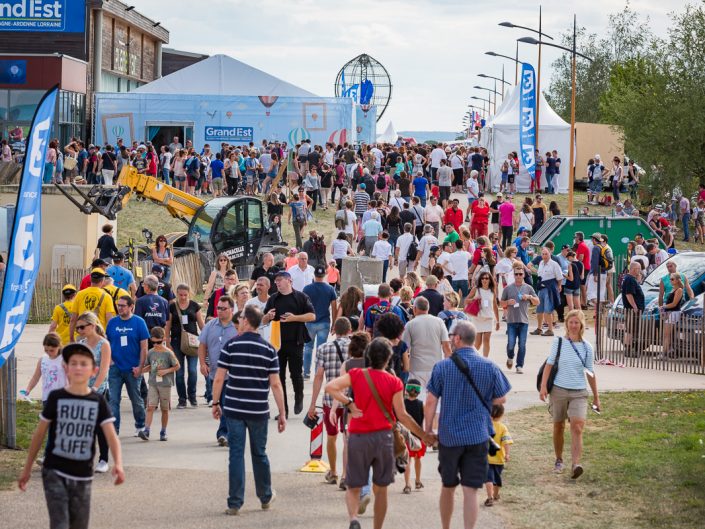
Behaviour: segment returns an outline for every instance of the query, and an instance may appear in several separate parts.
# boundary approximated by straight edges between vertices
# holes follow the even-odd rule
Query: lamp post
[[[523,63],[523,61],[519,61],[518,56],[518,42],[517,45],[516,57],[512,57],[507,55],[500,54],[492,51],[485,52],[485,54],[490,56],[503,58],[512,61],[516,62],[515,79],[515,85],[519,84],[518,83],[518,65]]]
[[[540,119],[541,75],[542,55],[542,37],[546,37],[551,40],[554,38],[542,32],[542,9],[539,5],[539,23],[538,30],[532,28],[514,24],[510,22],[503,22],[499,23],[500,26],[510,28],[516,28],[521,29],[535,33],[539,35],[538,54],[537,93],[535,113],[536,132],[535,133],[535,147],[539,149]]]
[[[495,83],[495,89],[479,86],[480,85],[476,85],[472,88],[483,90],[487,90],[490,94],[494,93],[493,111],[493,115],[496,111],[496,97],[499,93],[496,89],[496,80]],[[487,95],[491,98],[489,94]]]
[[[471,99],[473,99],[483,101],[483,114],[486,118],[487,111],[485,109],[485,102],[487,102],[489,104],[491,104],[491,100],[489,99],[482,98],[477,96],[472,96]]]
[[[585,55],[578,52],[576,48],[577,32],[577,20],[574,14],[573,41],[572,48],[567,48],[556,44],[538,40],[531,37],[523,37],[518,40],[522,42],[535,45],[540,44],[557,48],[572,54],[571,77],[572,88],[571,93],[571,121],[570,136],[569,181],[568,188],[569,192],[568,203],[568,213],[572,216],[574,208],[573,202],[575,171],[575,116],[576,94],[576,64],[578,56],[592,63],[593,59]]]

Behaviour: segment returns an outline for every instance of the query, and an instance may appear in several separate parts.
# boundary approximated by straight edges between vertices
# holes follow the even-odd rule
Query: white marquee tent
[[[225,95],[254,96],[305,97],[317,97],[312,93],[280,79],[258,69],[226,55],[218,54],[137,88],[132,92],[141,93],[168,94]]]
[[[383,133],[377,134],[377,142],[384,143],[394,143],[398,140],[398,135],[391,121],[390,121],[388,125]]]
[[[508,153],[513,151],[520,152],[520,132],[519,128],[520,114],[520,86],[516,86],[502,103],[497,114],[491,119],[482,132],[482,146],[487,148],[491,160],[490,173],[492,191],[498,190],[501,179],[500,168]],[[558,182],[554,182],[554,187],[558,193],[567,192],[569,171],[570,124],[565,122],[548,104],[542,93],[540,99],[539,128],[539,151],[543,157],[547,151],[558,150],[558,156],[563,160]],[[530,188],[530,176],[522,165],[516,184],[517,190],[521,192],[528,192]],[[541,184],[545,189],[545,179],[542,175]]]

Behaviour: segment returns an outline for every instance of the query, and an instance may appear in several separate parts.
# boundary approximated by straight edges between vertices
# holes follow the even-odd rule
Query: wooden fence
[[[190,286],[192,295],[195,295],[203,292],[203,276],[202,272],[201,255],[194,253],[189,253],[184,255],[180,255],[174,259],[170,283],[174,291],[180,283],[184,283]],[[138,263],[138,275],[142,278],[151,273],[152,261],[142,261]]]

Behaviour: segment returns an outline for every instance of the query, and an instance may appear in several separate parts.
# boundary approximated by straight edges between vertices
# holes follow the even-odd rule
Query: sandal
[[[339,484],[339,489],[343,491],[345,491],[347,490],[346,481],[344,477],[340,479]]]
[[[405,486],[403,490],[403,494],[410,494],[411,492],[411,487],[407,485],[408,486]]]
[[[425,488],[422,482],[418,481],[417,481],[416,480],[415,487],[417,490]]]
[[[493,506],[493,499],[491,498],[487,498],[484,503],[484,506],[489,507]]]

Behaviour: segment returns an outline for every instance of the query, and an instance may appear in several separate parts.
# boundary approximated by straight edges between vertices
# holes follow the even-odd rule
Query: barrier
[[[310,459],[300,470],[300,472],[311,473],[324,473],[331,469],[326,462],[322,461],[323,447],[323,417],[322,413],[318,413],[315,426],[311,428],[310,439]]]

